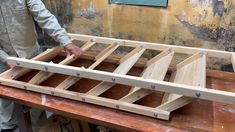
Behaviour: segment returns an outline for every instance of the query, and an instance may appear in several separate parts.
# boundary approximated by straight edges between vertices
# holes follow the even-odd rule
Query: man
[[[36,34],[33,19],[35,20],[42,29],[54,39],[64,46],[66,52],[70,54],[74,54],[76,56],[80,56],[81,52],[80,48],[76,46],[72,43],[65,30],[59,24],[55,16],[50,13],[45,7],[41,0],[0,0],[0,72],[4,71],[8,68],[6,63],[6,59],[8,56],[12,56],[28,58],[32,58],[39,53],[39,46],[37,42]],[[2,132],[7,131],[11,131],[16,125],[14,117],[14,106],[13,102],[4,99],[0,99],[0,127]]]

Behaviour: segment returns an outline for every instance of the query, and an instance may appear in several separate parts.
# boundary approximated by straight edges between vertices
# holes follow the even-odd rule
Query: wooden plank
[[[97,54],[99,55],[95,57],[96,62],[92,64],[89,68],[89,69],[93,69],[97,66],[102,62],[116,50],[119,46],[118,44],[115,44],[111,45],[104,50],[104,51],[99,54]]]
[[[63,48],[64,47],[58,46],[51,49],[48,49],[40,54],[33,58],[31,59],[34,60],[43,61],[47,61],[53,58],[59,54]],[[8,71],[5,71],[7,72],[1,75],[4,75],[4,78],[15,79],[16,79],[25,74],[29,72],[30,71],[32,70],[30,69],[19,67],[17,67],[17,66],[13,68]]]
[[[149,65],[144,72],[142,76],[142,78],[156,80],[164,80],[164,78],[167,72],[169,66],[173,57],[174,53],[173,51],[169,52],[171,50],[167,49],[158,55],[147,62]],[[140,99],[153,92],[155,91],[151,90],[145,89],[139,87],[135,87],[131,89],[131,92],[119,100],[127,102],[132,103]]]
[[[99,97],[75,92],[65,90],[57,89],[50,87],[40,86],[23,82],[12,80],[1,78],[0,78],[2,86],[3,85],[5,85],[22,89],[31,91],[38,92],[45,94],[62,97],[74,100],[81,101],[85,102],[99,105],[104,106],[115,109],[127,111],[139,114],[157,118],[161,119],[168,120],[169,114],[169,112],[160,110],[157,110],[154,108],[127,103],[116,100]]]
[[[192,58],[196,58],[194,56],[199,56],[196,54],[182,63],[184,63],[184,67],[180,66],[181,68],[176,71],[174,81],[176,83],[186,84],[188,85],[202,87],[202,88],[205,87],[206,81],[206,57],[207,56],[203,55],[199,58],[198,58],[193,61]],[[161,105],[155,108],[165,110],[171,112],[191,102],[192,98],[177,94],[171,93],[172,94],[166,93],[164,96],[164,98]],[[189,62],[190,61],[191,62],[186,65],[184,62]]]
[[[159,54],[151,59],[147,62],[147,66],[149,66],[156,62],[157,61],[168,55],[170,55],[168,54],[172,52],[173,51],[169,48],[167,48],[167,49],[163,51]]]
[[[8,63],[12,65],[16,65],[27,68],[40,70],[52,72],[66,75],[77,76],[79,72],[79,77],[86,78],[103,81],[109,82],[113,82],[113,79],[115,79],[115,83],[117,83],[132,86],[140,87],[153,90],[171,93],[181,94],[182,95],[197,98],[214,101],[222,102],[226,103],[233,104],[235,103],[235,93],[231,92],[224,91],[205,88],[201,88],[197,86],[193,86],[168,82],[148,79],[144,79],[139,77],[132,76],[106,72],[102,71],[93,70],[76,67],[54,64],[50,63],[24,59],[20,58],[10,57],[8,59]]]
[[[91,65],[88,69],[93,69],[97,66],[111,54],[119,47],[119,45],[115,43],[115,44],[111,45],[106,49],[104,50],[105,52],[106,53],[102,52],[100,53],[97,58],[96,62]],[[67,78],[55,88],[60,89],[65,89],[63,90],[67,89],[81,79],[78,77],[70,76]]]
[[[235,71],[235,53],[232,53],[231,57],[231,61],[233,68],[234,73]]]
[[[87,50],[95,44],[97,43],[93,41],[89,41],[82,46],[82,50],[85,51]]]
[[[181,62],[182,63],[177,64],[176,68],[179,69],[183,67],[188,64],[189,64],[199,58],[205,54],[203,52],[199,52],[193,55]]]
[[[222,51],[215,50],[209,49],[198,48],[192,47],[185,47],[181,46],[171,45],[156,43],[145,42],[128,40],[120,39],[109,38],[103,37],[93,36],[78,34],[73,34],[69,33],[69,36],[75,40],[88,41],[92,39],[94,41],[98,43],[108,44],[117,42],[118,43],[121,45],[132,47],[137,47],[140,45],[147,49],[158,50],[164,50],[168,48],[171,48],[174,52],[179,53],[192,55],[201,51],[202,51],[209,57],[213,57],[227,59],[229,60],[231,57],[232,52]]]
[[[142,49],[144,48],[142,47],[138,46],[140,47],[138,47],[134,49],[123,57],[121,58],[120,63],[122,63],[129,59],[129,58],[137,53]]]
[[[114,71],[113,73],[125,75],[133,66],[141,56],[144,53],[145,49],[141,47],[138,47],[136,48],[131,52],[122,58],[120,62],[122,62]],[[102,82],[87,92],[87,94],[92,95],[98,96],[99,95],[111,88],[111,87],[115,85],[115,83],[106,82]],[[114,78],[113,81],[114,82],[115,82]]]
[[[119,46],[116,42],[115,44],[113,44],[109,46],[99,54],[95,57],[95,59],[96,61],[103,57],[107,58],[105,56],[105,55],[110,52],[113,53],[115,49],[116,50]]]
[[[53,73],[42,71],[41,71],[35,75],[29,82],[29,83],[34,84],[39,84],[49,78],[55,74]],[[71,63],[77,59],[78,58],[73,55],[69,55],[71,56],[66,57],[64,60],[59,63],[59,64],[64,65],[70,64]],[[87,42],[81,47],[82,52],[83,51],[86,51],[87,50],[96,43],[94,42],[89,42],[91,41]]]

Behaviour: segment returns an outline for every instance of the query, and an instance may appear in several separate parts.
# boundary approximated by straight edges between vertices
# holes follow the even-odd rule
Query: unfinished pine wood
[[[40,86],[33,84],[31,84],[14,80],[5,79],[0,77],[1,83],[1,84],[26,90],[34,91],[35,92],[39,92],[45,94],[62,97],[75,100],[80,101],[86,102],[103,106],[120,110],[128,111],[131,112],[144,115],[161,119],[168,120],[169,114],[169,112],[160,110],[156,110],[155,108],[150,108],[145,106],[141,106],[118,101],[118,100],[107,99],[100,97],[89,95],[84,94],[70,91],[58,89],[55,89],[51,87]]]
[[[127,73],[133,66],[141,56],[144,53],[145,49],[141,47],[137,47],[128,54],[122,58],[120,62],[122,63],[117,67],[113,73],[120,74],[125,75],[123,74],[127,74]],[[113,81],[114,83],[106,82],[102,82],[95,87],[88,91],[87,94],[92,95],[98,96],[99,95],[111,88],[111,87],[115,85],[115,80],[113,78]]]
[[[232,53],[231,57],[231,61],[233,68],[234,73],[235,71],[235,53]]]
[[[34,84],[39,84],[44,81],[50,77],[54,75],[54,73],[47,72],[43,71],[41,71],[35,75],[29,82],[29,83]],[[71,63],[77,59],[78,58],[73,55],[69,55],[71,56],[66,57],[64,60],[59,63],[59,64],[64,65],[70,64]],[[86,42],[81,48],[82,51],[86,51],[87,50],[95,44],[95,42]]]
[[[79,73],[79,77],[83,78],[87,78],[97,80],[109,82],[113,82],[113,78],[115,78],[115,83],[117,83],[132,86],[140,87],[169,93],[173,93],[180,94],[186,96],[197,98],[214,101],[222,102],[226,103],[233,104],[235,103],[235,93],[231,92],[224,91],[205,88],[201,88],[199,87],[181,84],[174,83],[163,81],[159,81],[147,79],[145,79],[138,77],[107,72],[87,69],[82,68],[63,65],[54,64],[50,63],[24,59],[20,58],[10,57],[8,59],[8,63],[12,65],[16,65],[17,64],[20,66],[27,68],[35,69],[45,71],[50,71],[50,72],[62,74],[66,75],[77,76],[77,73]],[[200,96],[199,97],[196,95],[200,94]],[[153,89],[152,86],[156,86]]]
[[[197,53],[179,64],[177,71],[174,74],[174,82],[177,83],[184,84],[201,87],[204,88],[206,83],[206,79],[205,81],[206,75],[206,58],[205,54],[199,53]],[[159,109],[160,109],[171,112],[191,102],[192,98],[177,94],[171,93],[166,93],[163,98],[162,103],[161,105],[156,108]],[[197,95],[200,96],[200,94]]]
[[[205,87],[206,56],[220,58],[229,59],[235,68],[234,53],[229,52],[187,47],[175,46],[144,42],[108,38],[92,36],[69,34],[73,38],[71,39],[88,42],[82,48],[82,50],[86,50],[96,43],[108,44],[107,48],[99,53],[98,56],[91,58],[96,61],[88,68],[71,66],[65,65],[75,61],[74,55],[69,56],[58,64],[45,62],[12,57],[8,58],[8,63],[22,68],[20,69],[33,69],[40,70],[40,72],[30,80],[30,83],[26,83],[5,78],[8,72],[0,77],[0,83],[5,85],[12,86],[23,89],[72,99],[118,109],[162,119],[169,119],[170,112],[183,106],[191,102],[193,98],[197,98],[233,104],[235,103],[235,93],[211,89]],[[120,64],[113,72],[106,72],[93,69],[96,67],[110,56],[119,46],[135,47],[132,51],[120,59],[115,60]],[[140,77],[126,75],[129,71],[139,59],[146,49],[160,51],[161,53],[151,59],[145,64],[145,61],[142,65],[146,68]],[[132,86],[132,88],[128,94],[119,100],[110,99],[98,96],[111,88],[116,84],[122,84]],[[165,92],[161,105],[155,108],[139,105],[132,103],[155,91]],[[102,82],[85,94],[66,90],[78,81],[81,78],[85,78],[102,81]],[[163,81],[174,54],[181,53],[190,55],[191,56],[177,65],[171,76],[170,82]],[[70,76],[56,87],[46,87],[36,85],[56,73]],[[39,55],[38,58],[53,58],[62,52],[62,46],[60,49],[52,51],[46,54]]]
[[[104,52],[101,52],[97,57],[96,59],[95,57],[96,62],[91,65],[88,69],[93,69],[97,66],[111,54],[119,47],[119,45],[115,43],[116,44],[111,45],[104,50]],[[56,89],[65,89],[63,90],[67,89],[73,85],[78,81],[81,79],[79,77],[69,76],[69,77],[65,79],[62,83],[57,86]]]
[[[32,59],[32,60],[43,61],[47,61],[53,58],[59,54],[63,48],[64,47],[59,46],[57,47],[55,47],[51,49],[48,49],[42,53],[33,58]],[[16,66],[16,67],[13,68],[9,70],[2,74],[3,76],[4,74],[4,78],[12,79],[16,79],[25,74],[29,72],[30,71],[32,70],[30,69],[24,68]]]
[[[121,45],[132,47],[137,47],[140,45],[147,49],[157,50],[161,50],[162,51],[168,48],[171,48],[174,52],[179,53],[187,54],[192,55],[201,51],[205,52],[205,54],[209,57],[213,57],[227,59],[229,60],[231,57],[232,52],[221,51],[217,50],[206,49],[190,47],[185,47],[181,46],[171,45],[156,43],[145,42],[128,40],[118,39],[102,37],[85,35],[79,34],[75,34],[69,33],[69,35],[72,39],[84,41],[88,41],[93,40],[98,43],[108,44],[116,42],[120,44]]]
[[[147,62],[147,65],[149,65],[145,70],[143,73],[142,78],[156,80],[163,80],[167,72],[169,66],[173,57],[174,53],[174,52],[168,49],[167,49],[161,53]],[[126,102],[132,103],[140,99],[153,92],[155,92],[151,90],[145,89],[139,87],[136,87],[132,88],[128,95],[127,95],[120,99],[121,101],[125,101]]]

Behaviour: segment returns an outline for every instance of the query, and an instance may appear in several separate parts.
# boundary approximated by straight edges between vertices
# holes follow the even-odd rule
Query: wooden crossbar
[[[188,58],[182,62],[177,65],[177,70],[172,77],[174,83],[186,84],[199,87],[204,88],[206,83],[206,59],[205,54],[204,54],[200,52]],[[191,102],[192,98],[177,94],[171,93],[165,93],[165,94],[163,98],[162,103],[161,105],[156,108],[171,112]]]
[[[59,46],[51,49],[48,49],[44,52],[40,54],[33,58],[31,59],[34,60],[43,61],[47,61],[53,58],[59,54],[57,53],[60,53],[62,49],[63,48]],[[7,78],[12,79],[16,79],[30,71],[32,69],[28,69],[20,67],[15,67],[11,69],[7,72],[6,73],[8,74],[4,74],[4,77]]]
[[[138,47],[136,48],[131,52],[122,58],[120,62],[122,63],[117,67],[113,73],[125,75],[130,70],[140,57],[143,53],[145,50],[144,48]],[[115,83],[105,82],[101,82],[100,84],[93,88],[89,91],[88,90],[87,94],[92,95],[98,96],[99,95],[103,93],[109,89],[113,86],[115,85]],[[115,80],[112,81],[115,82]]]
[[[47,79],[53,75],[54,75],[53,73],[42,71],[39,72],[39,73],[32,78],[29,82],[29,83],[34,84],[39,84]],[[78,58],[73,55],[69,55],[71,56],[66,57],[64,60],[59,63],[59,64],[64,65],[65,65],[69,64],[77,59]],[[81,48],[82,51],[85,51],[89,49],[89,48],[95,44],[95,42],[88,42],[84,44]]]
[[[149,79],[157,80],[161,80],[162,81],[164,79],[171,61],[174,54],[174,52],[168,49],[167,49],[161,53],[147,62],[147,65],[149,65],[145,70],[142,76],[142,78]],[[135,87],[130,90],[129,94],[121,98],[120,100],[123,101],[131,103],[133,103],[138,100],[153,92],[152,90],[144,89],[139,87]]]
[[[96,62],[91,65],[88,69],[93,69],[97,66],[111,54],[112,54],[112,52],[116,50],[119,46],[118,44],[114,44],[112,45],[111,45],[104,50],[104,52],[101,52],[97,57],[96,59],[95,57]],[[70,76],[66,79],[60,84],[55,88],[60,89],[67,89],[71,86],[75,84],[76,82],[80,80],[81,79],[73,76]]]

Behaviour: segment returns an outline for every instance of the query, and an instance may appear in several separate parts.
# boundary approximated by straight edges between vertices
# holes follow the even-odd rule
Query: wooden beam
[[[5,78],[0,78],[1,81],[0,82],[2,85],[5,85],[31,91],[38,92],[45,94],[61,97],[62,97],[74,100],[81,101],[94,104],[103,106],[120,110],[122,110],[139,114],[157,118],[167,120],[169,119],[169,112],[161,110],[157,110],[154,108],[127,103],[116,100],[99,97],[75,92],[65,90],[57,89],[50,87],[40,86],[33,84],[31,84],[14,80],[4,79]]]
[[[199,58],[203,56],[205,54],[203,52],[199,52],[195,54],[186,59],[178,64],[177,64],[176,68],[179,69],[183,67],[188,64],[189,64]]]
[[[125,75],[133,66],[141,56],[144,53],[145,49],[140,47],[135,48],[132,52],[131,52],[122,58],[120,62],[122,62],[114,71],[113,73]],[[87,92],[87,94],[92,95],[98,96],[99,95],[111,88],[111,87],[115,85],[115,83],[106,82],[102,82]],[[115,82],[114,78],[113,81],[114,82]]]
[[[98,43],[108,44],[118,42],[120,45],[132,47],[137,47],[140,45],[147,49],[158,50],[162,51],[168,48],[171,48],[174,52],[179,53],[192,55],[201,51],[205,52],[205,54],[209,57],[213,57],[226,59],[230,59],[231,57],[232,52],[222,51],[215,50],[209,49],[198,48],[190,47],[185,47],[181,46],[171,45],[156,43],[145,42],[128,40],[118,39],[102,37],[85,35],[79,34],[71,34],[70,32],[69,36],[75,40],[88,41],[92,39],[94,41]]]
[[[235,73],[235,53],[232,53],[231,57],[232,67],[233,65],[233,70]]]
[[[173,57],[174,53],[174,52],[167,49],[158,55],[147,62],[147,65],[149,65],[145,70],[143,73],[142,78],[156,80],[164,80],[166,74],[169,66]],[[135,87],[131,89],[131,92],[119,100],[127,102],[132,103],[140,99],[153,92],[155,91],[151,90],[145,89],[139,87]]]
[[[42,71],[41,71],[35,75],[29,82],[29,83],[34,84],[39,84],[49,78],[55,74],[53,73]],[[59,63],[59,64],[64,65],[70,64],[71,63],[77,59],[78,58],[73,55],[69,55],[71,56],[66,57],[64,60]],[[89,42],[91,41],[87,42],[81,47],[82,52],[83,51],[86,51],[87,50],[96,43],[94,42]]]
[[[148,79],[144,79],[139,77],[132,76],[106,72],[102,71],[93,70],[76,67],[54,64],[50,63],[24,59],[20,58],[10,57],[8,59],[8,63],[12,65],[16,65],[27,68],[40,70],[52,72],[66,75],[77,76],[79,73],[79,77],[86,78],[103,81],[110,82],[114,83],[113,79],[115,79],[115,83],[117,83],[132,86],[140,87],[164,92],[180,94],[186,96],[197,98],[214,101],[222,102],[226,103],[233,104],[235,103],[235,93],[231,92],[224,91],[211,89],[207,88],[201,88],[197,86],[193,86],[187,85],[168,82]]]
[[[166,56],[170,54],[169,53],[173,52],[172,51],[170,48],[167,48],[167,49],[163,51],[159,54],[154,57],[147,62],[147,66],[149,66],[161,59]]]
[[[119,47],[119,45],[115,43],[115,44],[108,46],[104,51],[106,52],[102,52],[98,55],[96,59],[97,59],[96,62],[91,65],[88,69],[93,69],[97,66],[111,54]],[[67,78],[55,88],[58,89],[65,89],[63,90],[67,89],[81,79],[78,77],[70,76]]]

